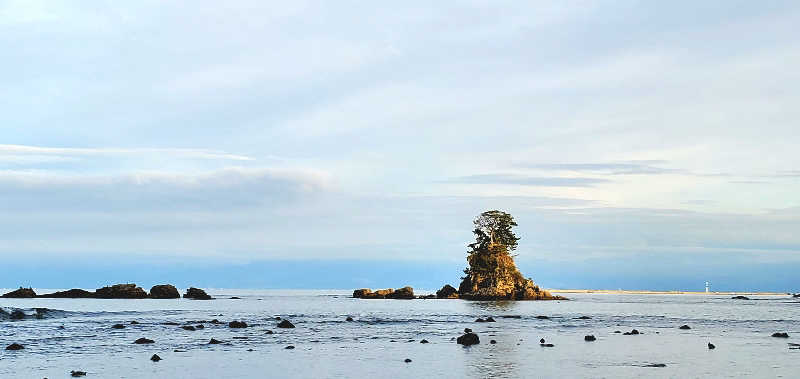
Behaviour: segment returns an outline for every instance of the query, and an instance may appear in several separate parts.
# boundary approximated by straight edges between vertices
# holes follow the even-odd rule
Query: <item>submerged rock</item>
[[[487,321],[481,318],[479,318],[474,321],[480,323],[486,322]]]
[[[224,341],[217,340],[213,338],[211,338],[208,344],[222,344],[223,342]]]
[[[164,285],[157,285],[152,287],[150,291],[149,297],[156,299],[171,299],[180,298],[180,295],[176,287],[172,285],[166,284]]]
[[[662,368],[667,366],[666,364],[662,363],[654,363],[652,364],[648,364],[643,366],[643,367],[647,367]]]
[[[184,325],[186,326],[181,326],[182,329],[189,331],[196,331],[196,327],[189,325]]]
[[[494,318],[490,316],[491,317],[487,317],[485,320],[485,322],[496,322]]]
[[[549,316],[539,315],[534,317],[537,319],[544,320],[549,320],[550,318]]]
[[[581,317],[577,317],[577,319],[585,320],[590,319],[592,318],[589,316],[579,316]]]
[[[349,315],[346,319],[346,321],[351,322],[355,320],[351,317]]]
[[[26,288],[20,287],[19,289],[6,293],[1,296],[4,298],[32,298],[36,297],[35,291],[30,288]]]
[[[15,310],[11,312],[9,316],[11,320],[20,320],[25,318],[27,316],[26,315],[23,311],[19,310]]]
[[[70,371],[70,376],[75,377],[79,377],[86,376],[87,373],[83,371]]]
[[[475,344],[479,344],[480,342],[478,335],[474,333],[468,332],[463,335],[457,338],[456,342],[459,344],[466,346],[474,345]]]
[[[149,359],[154,362],[158,362],[158,361],[162,360],[162,358],[156,354],[152,354],[154,355]]]
[[[135,341],[134,340],[134,344],[150,344],[154,343],[154,340],[142,337],[143,338],[140,338]]]
[[[740,296],[735,296],[730,299],[749,300],[751,299],[749,297],[738,295]]]
[[[789,338],[789,336],[787,333],[783,332],[776,332],[771,335],[772,337],[781,338]]]
[[[20,350],[24,349],[24,346],[20,344],[16,343],[12,343],[5,348],[5,350],[13,351]]]
[[[630,332],[626,332],[622,334],[624,335],[638,335],[641,333],[638,330],[634,329],[633,328]]]
[[[288,350],[295,349],[295,346],[291,345],[287,346],[286,345],[285,349],[290,349]]]
[[[190,287],[183,296],[183,298],[185,298],[197,300],[211,300],[212,298],[211,296],[207,294],[204,290],[192,287]]]
[[[295,325],[293,324],[288,320],[283,320],[276,326],[279,328],[295,328]]]
[[[436,297],[440,299],[456,299],[459,297],[458,290],[452,286],[448,284],[445,284],[441,289],[436,292]]]
[[[678,328],[682,330],[687,330],[691,329],[691,327],[687,325],[683,325]]]
[[[496,340],[492,339],[491,341],[490,339],[490,344],[496,344],[497,342]]]
[[[121,324],[117,323],[119,324],[116,324],[112,325],[112,328],[115,329],[124,329],[125,327],[125,325]]]
[[[412,361],[411,359],[407,358],[403,361],[406,363],[411,363]]]
[[[593,335],[587,335],[584,337],[584,341],[590,342],[595,341],[596,341],[596,337]]]
[[[247,328],[248,326],[246,322],[242,321],[232,321],[229,323],[229,327],[232,328]]]
[[[420,342],[420,343],[425,344],[429,343],[429,341],[425,339],[422,339]]]
[[[715,349],[716,346],[713,344],[709,342],[707,345],[708,347],[708,349]]]
[[[541,343],[540,346],[543,347],[554,347],[554,344],[550,343]]]
[[[95,297],[103,299],[138,299],[147,298],[147,293],[141,288],[136,286],[136,284],[117,284],[105,287],[95,290]]]

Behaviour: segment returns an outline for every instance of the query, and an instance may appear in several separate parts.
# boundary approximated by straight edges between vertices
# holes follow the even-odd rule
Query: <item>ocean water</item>
[[[524,378],[559,377],[625,378],[640,377],[775,377],[796,378],[800,376],[800,350],[791,349],[790,343],[800,343],[800,301],[787,296],[756,296],[751,300],[733,300],[728,296],[704,295],[645,295],[567,294],[571,301],[475,302],[456,300],[363,300],[349,298],[351,291],[208,290],[217,300],[0,299],[0,372],[0,378],[67,378],[71,370],[87,371],[87,378],[429,378]],[[463,347],[454,342],[466,327],[472,329],[481,337],[478,345]],[[225,324],[203,323],[205,328],[190,332],[166,323],[193,325],[216,318]],[[7,314],[19,308],[31,316],[19,321],[8,320]],[[278,329],[276,317],[292,320],[296,329]],[[247,321],[249,328],[231,329],[226,323],[233,320]],[[22,351],[1,350],[15,342],[26,346]],[[476,317],[494,316],[495,323],[476,323]],[[140,336],[156,341],[147,345],[132,344]],[[773,332],[788,332],[790,339],[770,337]],[[621,333],[635,328],[643,334],[626,336]],[[543,338],[554,347],[540,347],[539,338]],[[226,343],[215,345],[207,344],[212,337]],[[126,324],[125,329],[111,329],[116,322]],[[593,342],[583,341],[588,333],[598,338]],[[152,363],[151,355],[157,354],[164,360]],[[713,351],[706,348],[709,341],[717,346]],[[677,329],[687,323],[691,330]]]

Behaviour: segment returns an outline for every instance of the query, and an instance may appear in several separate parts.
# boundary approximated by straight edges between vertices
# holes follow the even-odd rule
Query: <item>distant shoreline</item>
[[[548,289],[546,290],[552,293],[576,293],[599,294],[632,294],[655,295],[669,294],[670,295],[716,295],[735,296],[744,295],[767,296],[791,296],[790,294],[783,292],[719,292],[713,291],[709,292],[699,291],[662,291],[640,290],[613,290],[591,289]]]

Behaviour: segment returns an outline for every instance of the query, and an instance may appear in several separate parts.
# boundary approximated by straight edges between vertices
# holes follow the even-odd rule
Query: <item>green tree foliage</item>
[[[519,238],[513,233],[512,228],[517,225],[510,213],[494,210],[484,212],[475,219],[473,223],[475,228],[473,231],[476,237],[476,242],[469,245],[472,252],[480,250],[484,250],[492,243],[504,245],[508,251],[514,251],[517,247]]]

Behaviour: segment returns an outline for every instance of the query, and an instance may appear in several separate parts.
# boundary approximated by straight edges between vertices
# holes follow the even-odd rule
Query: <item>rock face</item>
[[[565,298],[553,295],[546,291],[542,290],[530,279],[524,278],[515,265],[505,246],[501,244],[492,244],[485,249],[474,252],[468,257],[469,267],[466,271],[467,275],[463,279],[459,287],[460,298],[471,300],[564,300]]]
[[[415,299],[413,288],[409,286],[406,286],[395,291],[387,295],[386,294],[386,298],[391,299]]]
[[[211,300],[212,298],[211,296],[207,294],[204,290],[192,287],[188,289],[187,290],[183,297],[186,298],[198,300]]]
[[[37,297],[44,298],[94,298],[96,293],[80,289],[71,289],[66,291],[61,291],[53,293],[40,295]]]
[[[151,288],[149,297],[156,299],[169,299],[180,298],[180,295],[177,289],[172,285],[167,284],[165,285],[156,285]]]
[[[136,284],[116,284],[109,287],[104,287],[96,290],[95,295],[97,298],[108,299],[138,299],[147,298],[147,293],[141,288],[136,286]]]
[[[13,351],[25,349],[23,348],[25,347],[17,343],[12,343],[5,348],[5,350]]]
[[[30,288],[24,288],[20,287],[19,289],[12,291],[2,295],[3,298],[32,298],[36,297],[36,293]]]
[[[441,289],[436,292],[436,297],[440,299],[455,299],[459,296],[458,292],[455,288],[448,284],[445,284]]]

